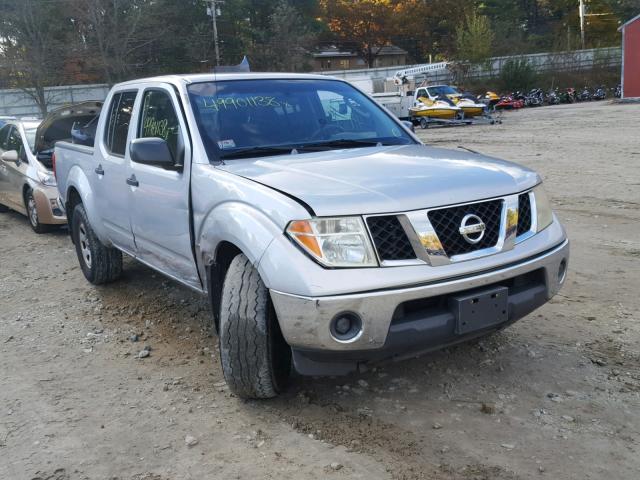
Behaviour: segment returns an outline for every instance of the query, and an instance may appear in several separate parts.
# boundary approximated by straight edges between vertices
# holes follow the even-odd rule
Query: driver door
[[[15,150],[18,154],[18,162],[11,162],[3,161],[3,169],[6,182],[6,189],[4,193],[4,201],[5,205],[26,214],[26,209],[22,193],[28,162],[19,130],[15,125],[11,125],[8,134],[5,146],[5,151],[10,151]]]
[[[190,173],[191,151],[184,119],[178,106],[179,100],[172,87],[156,86],[143,89],[140,104],[132,121],[134,128],[133,138],[161,138],[166,141],[174,159],[183,167],[172,169],[166,169],[159,166],[142,164],[130,161],[131,178],[135,180],[135,186],[131,188],[131,222],[137,250],[136,257],[166,274],[196,289],[202,288],[196,266],[192,246],[190,223]]]

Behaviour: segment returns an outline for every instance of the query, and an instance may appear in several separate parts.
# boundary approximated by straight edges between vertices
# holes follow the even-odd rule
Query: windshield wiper
[[[244,148],[227,152],[220,155],[220,159],[248,158],[262,156],[271,156],[281,154],[286,154],[291,153],[295,148],[291,146],[259,146],[253,147]]]
[[[326,141],[303,144],[296,148],[299,150],[314,150],[318,149],[320,150],[336,148],[355,148],[362,147],[381,146],[385,144],[377,140],[340,139]]]

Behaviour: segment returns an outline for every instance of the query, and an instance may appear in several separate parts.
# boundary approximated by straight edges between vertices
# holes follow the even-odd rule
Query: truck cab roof
[[[134,85],[145,83],[155,83],[186,84],[206,82],[211,82],[235,80],[241,80],[280,79],[293,80],[297,79],[302,80],[340,80],[336,78],[324,75],[310,74],[282,73],[208,73],[204,74],[166,75],[140,79],[119,83],[115,87]]]

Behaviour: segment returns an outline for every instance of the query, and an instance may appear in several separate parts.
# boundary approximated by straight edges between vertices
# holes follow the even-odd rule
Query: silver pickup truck
[[[210,298],[224,375],[232,391],[244,398],[271,398],[284,388],[293,366],[300,374],[346,374],[371,362],[413,356],[501,329],[547,302],[562,287],[567,271],[570,247],[563,228],[553,213],[537,173],[514,164],[467,151],[438,149],[422,144],[409,128],[360,91],[346,82],[322,76],[283,74],[219,74],[150,78],[116,85],[109,94],[99,120],[94,147],[58,143],[55,150],[55,172],[81,267],[88,281],[98,284],[116,280],[122,272],[122,252]]]

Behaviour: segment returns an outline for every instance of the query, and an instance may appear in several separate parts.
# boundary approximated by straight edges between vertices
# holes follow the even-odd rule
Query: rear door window
[[[126,146],[130,123],[137,92],[121,92],[114,95],[110,107],[108,121],[105,136],[105,143],[109,152],[115,155],[124,156],[126,150]]]
[[[141,138],[153,137],[165,140],[175,160],[180,160],[181,154],[181,147],[180,128],[178,118],[171,98],[167,92],[153,89],[155,90],[148,90],[144,93],[138,137]]]

